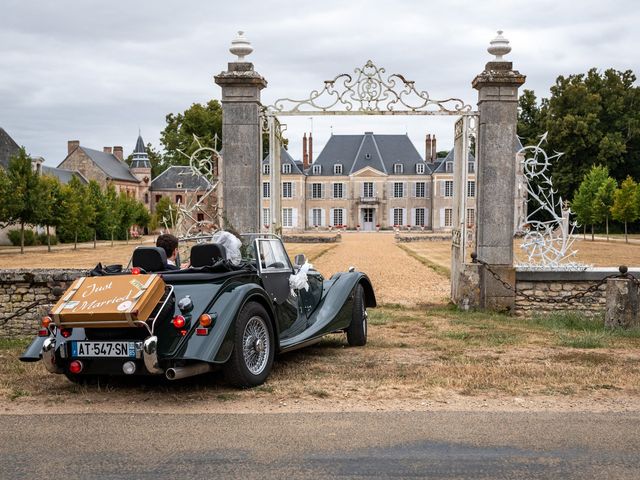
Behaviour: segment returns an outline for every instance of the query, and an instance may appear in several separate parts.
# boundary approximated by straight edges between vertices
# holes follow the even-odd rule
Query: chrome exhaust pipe
[[[213,368],[210,364],[202,362],[183,367],[173,367],[166,370],[165,375],[168,380],[177,380],[210,372]]]

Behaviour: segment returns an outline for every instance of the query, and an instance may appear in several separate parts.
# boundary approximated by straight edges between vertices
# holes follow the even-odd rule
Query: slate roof
[[[87,147],[79,146],[79,148],[111,179],[139,183],[141,182],[132,174],[127,165],[112,154],[108,154],[102,151],[92,149]]]
[[[133,156],[131,164],[131,168],[146,168],[150,169],[151,165],[148,156],[144,142],[140,134],[139,135],[133,152]]]
[[[334,174],[334,165],[342,164],[342,175],[352,174],[366,167],[372,168],[389,175],[394,175],[394,165],[401,164],[403,168],[398,175],[417,174],[417,164],[422,164],[426,167],[424,171],[425,175],[430,173],[429,165],[425,163],[423,159],[407,135],[378,135],[371,132],[366,132],[361,135],[332,135],[320,154],[313,164],[321,166],[321,175],[333,176],[341,174]],[[311,167],[307,172],[311,175],[313,171]]]
[[[150,191],[165,190],[176,190],[180,191],[201,189],[199,190],[206,190],[212,186],[207,179],[201,175],[194,175],[189,166],[172,166],[167,169],[157,177],[152,180],[150,187]],[[177,183],[182,183],[182,188],[177,188]]]
[[[18,153],[20,147],[4,129],[0,127],[0,167],[8,168],[9,160],[11,157]]]
[[[429,165],[431,169],[432,173],[446,173],[446,162],[454,162],[454,149],[451,149],[444,158],[438,159],[433,163]],[[475,157],[469,151],[468,158],[468,162],[475,162]],[[451,171],[447,173],[452,173]]]
[[[282,165],[288,164],[292,165],[291,172],[290,174],[281,174],[284,175],[304,175],[302,164],[302,162],[294,160],[285,148],[281,147],[280,159]],[[270,164],[270,155],[266,155],[268,156],[263,160],[263,164]]]
[[[43,175],[49,175],[57,177],[62,184],[66,184],[70,182],[73,176],[76,176],[83,184],[88,184],[87,180],[80,172],[63,169],[41,165],[41,171]]]

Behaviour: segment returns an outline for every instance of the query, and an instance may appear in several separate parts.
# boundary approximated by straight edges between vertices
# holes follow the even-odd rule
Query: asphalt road
[[[640,413],[567,413],[393,412],[389,413],[163,414],[0,415],[0,479],[46,478],[83,479],[152,479],[231,478],[253,479],[343,478],[516,479],[533,478],[537,479],[640,478]]]

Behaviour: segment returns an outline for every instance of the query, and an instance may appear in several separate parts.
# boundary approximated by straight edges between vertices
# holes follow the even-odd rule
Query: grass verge
[[[451,274],[450,269],[438,264],[431,261],[427,258],[415,252],[408,247],[404,245],[400,244],[395,245],[406,253],[411,257],[417,260],[424,265],[431,269],[435,272],[449,279]]]

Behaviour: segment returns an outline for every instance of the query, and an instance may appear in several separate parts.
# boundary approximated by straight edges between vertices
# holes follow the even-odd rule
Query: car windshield
[[[217,231],[216,233],[180,238],[179,249],[180,259],[183,263],[189,260],[190,252],[191,248],[196,244],[206,242],[219,243],[222,235],[225,231]],[[240,234],[241,243],[240,252],[242,260],[247,262],[254,263],[257,258],[255,247],[255,243],[256,239],[274,239],[279,242],[279,238],[275,235],[269,234],[263,234],[252,233],[248,234]],[[280,262],[284,261],[279,254]],[[286,251],[284,255],[286,256]]]

